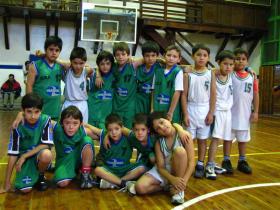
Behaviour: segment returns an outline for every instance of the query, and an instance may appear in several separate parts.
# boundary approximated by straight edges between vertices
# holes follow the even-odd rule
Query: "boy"
[[[258,84],[257,80],[252,74],[245,71],[245,68],[248,64],[248,52],[240,48],[234,50],[235,59],[234,66],[234,71],[232,75],[233,89],[233,105],[231,110],[232,112],[232,134],[231,139],[236,138],[238,142],[239,156],[238,164],[237,169],[242,172],[247,174],[251,174],[252,170],[246,160],[246,146],[250,139],[250,122],[257,122],[258,118],[259,101]],[[229,173],[233,173],[233,171],[230,159],[231,141],[224,146],[224,159],[222,163],[222,167],[226,169]],[[251,109],[253,103],[253,113]]]
[[[203,178],[204,174],[204,162],[206,151],[207,145],[206,141],[210,134],[210,126],[213,121],[213,117],[216,101],[216,81],[214,71],[209,70],[206,66],[209,60],[210,49],[202,44],[198,44],[193,47],[192,52],[192,57],[194,61],[194,70],[190,73],[185,73],[184,88],[184,93],[182,99],[182,105],[184,117],[184,122],[187,127],[187,129],[192,135],[193,139],[197,139],[198,143],[198,160],[195,169],[194,178]]]
[[[233,102],[233,91],[231,74],[234,66],[234,54],[229,51],[221,51],[216,58],[217,63],[218,63],[220,68],[216,72],[216,83],[217,97],[214,121],[213,126],[212,137],[210,145],[208,152],[208,161],[206,166],[205,173],[206,178],[213,180],[217,179],[216,178],[215,167],[215,157],[218,144],[218,140],[220,139],[224,141],[225,149],[227,144],[231,143],[231,109]]]
[[[64,93],[65,99],[62,109],[63,110],[69,106],[73,105],[79,108],[82,113],[83,117],[83,122],[86,123],[88,122],[88,108],[87,99],[88,99],[86,87],[87,81],[87,76],[91,75],[93,71],[91,68],[85,66],[87,59],[86,49],[79,47],[75,47],[72,51],[70,55],[70,59],[71,65],[63,64],[66,71],[63,79],[65,83]]]
[[[184,201],[184,190],[186,189],[186,185],[192,173],[194,166],[194,149],[192,139],[190,139],[183,145],[176,131],[175,127],[173,127],[170,121],[166,119],[166,114],[159,112],[155,112],[150,115],[149,120],[149,127],[151,131],[160,136],[159,140],[155,143],[156,162],[156,166],[155,166],[138,180],[135,186],[136,194],[147,194],[159,191],[165,189],[169,189],[172,196],[171,202],[174,204],[182,204]]]
[[[96,73],[91,76],[90,81],[90,89],[88,97],[89,117],[89,124],[102,129],[105,129],[105,119],[112,111],[113,91],[113,87],[114,77],[112,71],[112,67],[114,63],[114,57],[110,52],[106,51],[101,51],[98,55],[96,61],[99,71],[103,79],[103,84],[101,88],[97,88],[95,85],[95,82],[98,77],[97,77]]]
[[[54,127],[54,142],[56,153],[56,161],[54,177],[55,181],[59,187],[65,187],[69,185],[72,179],[76,177],[76,170],[81,166],[80,170],[81,174],[81,181],[80,188],[85,189],[92,188],[91,166],[94,158],[94,146],[91,138],[86,135],[87,132],[82,125],[83,119],[82,114],[78,108],[74,106],[70,106],[63,110],[61,114],[60,123],[56,123]]]
[[[106,117],[106,126],[107,132],[105,132],[99,129],[92,126],[88,125],[88,128],[92,130],[93,133],[100,136],[100,152],[101,158],[103,162],[95,168],[94,172],[97,177],[101,178],[100,185],[100,189],[105,189],[118,187],[125,188],[130,184],[129,180],[133,180],[137,178],[145,172],[145,166],[141,163],[129,163],[132,155],[132,146],[126,137],[122,135],[122,131],[123,125],[121,118],[116,114],[111,114]],[[104,146],[104,139],[107,133],[108,132],[111,147],[107,151]]]
[[[16,169],[16,176],[14,184],[15,189],[19,190],[24,193],[30,192],[34,186],[38,188],[38,190],[45,190],[48,188],[44,175],[45,171],[51,163],[52,157],[50,146],[53,145],[53,139],[52,126],[50,117],[41,113],[43,105],[43,101],[36,93],[29,93],[24,96],[21,103],[24,119],[24,124],[19,125],[18,128],[12,130],[11,132],[8,153],[9,157],[4,187],[0,192],[7,192],[12,189],[10,181],[14,166]]]
[[[42,97],[44,103],[42,113],[51,116],[52,119],[58,119],[60,113],[61,107],[61,81],[63,70],[62,66],[57,63],[56,60],[61,52],[62,46],[62,41],[59,37],[51,36],[46,39],[44,46],[45,52],[45,57],[34,62],[30,65],[27,77],[26,92],[28,93],[33,92],[38,93],[38,95]]]
[[[151,105],[151,96],[154,73],[158,69],[162,67],[157,62],[157,58],[159,54],[159,49],[160,51],[158,44],[152,41],[148,41],[143,44],[142,48],[142,52],[144,64],[143,64],[137,68],[136,75],[137,84],[136,103],[136,113],[143,113],[148,114],[150,113]]]
[[[167,116],[169,120],[173,122],[180,123],[181,119],[181,114],[180,107],[178,103],[181,93],[183,90],[183,73],[181,69],[177,64],[181,59],[181,51],[176,45],[172,45],[166,48],[165,58],[166,64],[165,69],[156,69],[155,74],[153,81],[152,106],[151,111],[163,111],[167,112]]]

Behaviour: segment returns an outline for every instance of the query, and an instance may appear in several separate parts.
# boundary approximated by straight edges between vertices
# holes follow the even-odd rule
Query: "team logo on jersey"
[[[71,153],[74,149],[74,147],[68,146],[64,148],[64,153],[67,154]]]
[[[57,96],[61,94],[60,92],[60,88],[56,86],[48,86],[46,90],[47,95],[52,96]]]
[[[141,87],[143,93],[144,93],[148,94],[152,92],[152,85],[147,83],[144,83]]]
[[[121,87],[117,88],[117,94],[120,96],[124,96],[124,97],[128,95],[128,90],[125,88],[119,88]]]
[[[157,100],[159,104],[169,104],[170,102],[170,97],[164,94],[159,94],[158,96],[157,94],[156,100]]]
[[[110,159],[106,161],[106,162],[108,166],[113,167],[119,167],[124,165],[124,163],[123,159],[113,158]]]
[[[22,178],[22,183],[26,184],[26,185],[31,183],[32,182],[32,178],[28,176],[26,176]]]
[[[112,100],[112,92],[110,91],[104,90],[100,90],[102,91],[98,91],[97,96],[98,99],[103,100]]]

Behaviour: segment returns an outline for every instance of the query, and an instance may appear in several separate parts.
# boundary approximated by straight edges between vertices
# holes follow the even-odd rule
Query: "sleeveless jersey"
[[[137,71],[136,72],[137,88],[136,101],[136,113],[144,113],[148,114],[150,113],[151,105],[151,96],[153,80],[155,69],[158,69],[162,67],[157,63],[154,63],[148,72],[147,72],[144,64],[138,67]]]
[[[173,151],[178,147],[182,146],[181,140],[180,139],[177,133],[176,136],[172,145],[171,149],[169,149],[166,143],[166,139],[165,138],[161,138],[159,139],[160,147],[162,153],[164,157],[164,161],[165,167],[168,171],[171,171],[171,159]]]
[[[130,161],[132,154],[133,149],[127,138],[128,137],[122,136],[119,141],[115,143],[116,142],[111,141],[111,145],[110,149],[106,150],[104,147],[103,143],[106,132],[102,131],[101,137],[100,148],[100,153],[104,161],[105,165],[115,168],[124,166],[130,164]]]
[[[89,123],[91,124],[95,124],[92,122],[96,121],[100,121],[105,122],[105,118],[112,112],[113,89],[113,87],[114,77],[112,72],[111,72],[106,75],[102,76],[104,83],[102,87],[100,89],[95,86],[96,74],[92,75],[90,79],[90,88],[88,100],[89,116]]]
[[[233,90],[233,105],[231,110],[232,112],[232,128],[236,130],[248,130],[250,127],[250,123],[251,107],[253,99],[253,86],[254,78],[249,72],[246,78],[241,78],[235,73],[237,72],[233,72],[232,76]]]
[[[86,87],[87,81],[86,79],[87,75],[86,69],[84,68],[80,76],[76,76],[71,68],[66,72],[66,74],[64,80],[65,84],[64,93],[65,99],[69,101],[84,101],[88,99]]]
[[[67,136],[64,131],[62,126],[58,123],[57,122],[54,128],[54,141],[56,153],[56,157],[57,159],[61,158],[75,150],[76,147],[79,146],[79,145],[82,140],[86,135],[86,134],[85,130],[83,126],[80,126],[80,127],[76,133],[71,137]]]
[[[115,88],[113,100],[113,111],[117,113],[118,112],[135,112],[135,104],[136,86],[135,71],[132,64],[127,63],[121,70],[119,70],[117,65],[116,65],[112,68],[114,68],[113,72],[115,77],[115,85],[114,83]]]
[[[58,118],[60,113],[61,105],[61,90],[62,68],[60,64],[54,63],[53,67],[50,67],[47,62],[43,59],[41,59],[34,62],[34,65],[36,69],[37,73],[35,81],[33,87],[33,92],[37,93],[38,95],[42,97],[44,103],[42,111],[42,113],[46,114],[52,117],[53,118]]]
[[[173,96],[175,92],[175,79],[177,75],[181,70],[181,68],[176,65],[174,65],[167,74],[164,73],[164,69],[156,69],[155,73],[154,94],[153,107],[154,111],[163,111],[168,112],[172,99]],[[180,121],[181,115],[180,106],[180,102],[178,102],[173,114],[173,120],[171,121],[179,123]]]
[[[209,106],[210,97],[211,81],[211,70],[208,70],[208,69],[204,72],[192,72],[188,74],[188,98],[187,102],[191,104],[202,105],[207,105]]]
[[[217,75],[216,80],[216,89],[217,95],[216,106],[216,110],[226,111],[231,109],[233,102],[233,90],[231,74],[229,74],[226,81],[224,82],[220,80],[219,79]]]
[[[26,122],[23,124],[19,125],[17,129],[13,129],[11,132],[10,138],[10,142],[8,146],[8,154],[11,155],[21,155],[33,149],[40,144],[48,144],[52,145],[53,143],[53,131],[51,122],[51,118],[47,115],[41,114],[40,118],[38,120],[35,125],[31,126]]]

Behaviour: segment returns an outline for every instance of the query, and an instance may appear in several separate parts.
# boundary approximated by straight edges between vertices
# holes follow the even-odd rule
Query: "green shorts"
[[[135,114],[135,110],[131,111],[128,110],[127,112],[116,112],[116,114],[118,114],[122,119],[123,123],[125,127],[130,129],[132,128],[132,124]]]
[[[111,167],[106,165],[100,166],[103,168],[107,171],[119,177],[120,178],[124,176],[129,172],[136,169],[136,168],[141,167],[146,167],[141,163],[132,163],[119,167]]]
[[[77,174],[76,171],[80,166],[82,162],[82,152],[85,146],[87,145],[91,145],[91,148],[93,152],[93,158],[94,156],[94,145],[91,139],[89,138],[84,138],[80,143],[80,144],[75,147],[71,152],[66,154],[62,157],[57,157],[56,161],[54,177],[54,181],[57,183],[67,180],[71,180],[76,177]]]

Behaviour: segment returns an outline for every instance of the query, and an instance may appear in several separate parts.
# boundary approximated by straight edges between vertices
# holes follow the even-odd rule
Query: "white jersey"
[[[209,70],[207,69],[206,71],[201,73],[199,72],[192,72],[188,74],[188,84],[189,82],[188,91],[188,103],[192,104],[201,105],[205,105],[209,106],[210,97],[211,81],[211,70]]]
[[[250,121],[251,109],[253,98],[253,89],[254,77],[250,74],[245,78],[241,78],[235,73],[237,72],[233,72],[232,76],[233,90],[233,105],[231,110],[232,112],[232,129],[239,130],[248,130],[250,127]]]
[[[66,72],[66,74],[64,80],[65,84],[64,95],[66,100],[71,101],[84,101],[88,99],[86,87],[87,81],[86,82],[87,73],[85,67],[83,70],[80,76],[76,76],[71,68]]]
[[[231,74],[229,74],[227,80],[224,82],[219,79],[217,75],[216,80],[216,94],[217,92],[216,98],[217,96],[216,103],[216,110],[223,111],[225,111],[230,110],[233,104],[233,90],[232,79]]]

